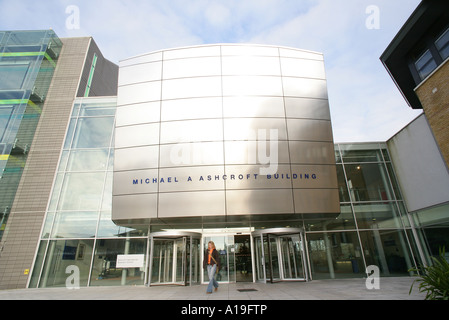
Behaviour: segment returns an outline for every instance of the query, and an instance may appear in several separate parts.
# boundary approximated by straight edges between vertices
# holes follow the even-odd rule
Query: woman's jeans
[[[218,288],[218,283],[215,279],[217,265],[215,264],[213,265],[207,265],[207,269],[209,280],[210,280],[207,288],[207,292],[212,292],[212,287]]]

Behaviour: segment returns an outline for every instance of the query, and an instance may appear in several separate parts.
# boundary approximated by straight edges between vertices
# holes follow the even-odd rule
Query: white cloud
[[[81,0],[45,1],[36,6],[32,1],[20,0],[11,1],[0,0],[0,29],[44,29],[52,27],[60,37],[92,35],[106,57],[115,62],[128,57],[160,49],[197,44],[227,42],[246,42],[289,46],[323,52],[325,57],[329,94],[335,138],[336,141],[362,141],[387,139],[419,113],[408,107],[379,60],[380,55],[421,0],[300,0],[172,0],[166,1],[150,0]],[[77,5],[80,9],[80,29],[68,30],[65,25],[67,17],[65,10],[68,5]],[[379,8],[380,30],[370,30],[366,29],[366,9],[371,4]]]

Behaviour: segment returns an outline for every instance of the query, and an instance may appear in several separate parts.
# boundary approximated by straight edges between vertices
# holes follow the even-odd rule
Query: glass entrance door
[[[186,285],[186,253],[185,249],[186,241],[186,237],[176,239],[153,239],[153,252],[151,270],[150,277],[151,275],[151,284],[155,285],[160,284],[171,284]]]
[[[150,235],[150,251],[149,274],[149,285],[188,285],[199,284],[200,272],[200,261],[199,252],[200,236],[176,234],[171,234],[162,232]]]
[[[306,266],[305,252],[303,246],[303,234],[302,229],[286,229],[269,229],[258,231],[253,233],[255,250],[256,266],[256,277],[257,281],[266,282],[288,281],[289,280],[306,281],[308,277]]]
[[[235,275],[236,282],[252,282],[253,280],[252,264],[251,251],[251,242],[250,235],[235,235],[234,238],[235,247],[234,251],[235,251],[235,267],[236,277]]]
[[[302,241],[300,235],[278,236],[282,260],[282,278],[285,280],[289,279],[294,280],[304,280],[305,278],[304,260],[303,256]]]

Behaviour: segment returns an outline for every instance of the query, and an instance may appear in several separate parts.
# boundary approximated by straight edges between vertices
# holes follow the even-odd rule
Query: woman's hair
[[[216,250],[215,245],[213,241],[209,241],[208,244],[212,244],[211,245],[214,250],[215,248]]]

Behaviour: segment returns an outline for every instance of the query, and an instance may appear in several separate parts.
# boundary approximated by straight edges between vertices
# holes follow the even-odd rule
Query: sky
[[[61,37],[92,36],[106,58],[116,63],[123,59],[153,51],[191,45],[222,43],[250,43],[292,47],[324,53],[333,132],[335,142],[359,142],[386,141],[423,112],[409,107],[381,62],[379,58],[405,22],[419,4],[420,0],[194,0],[47,0],[40,1],[22,0],[0,0],[0,30],[19,30],[52,29]]]

